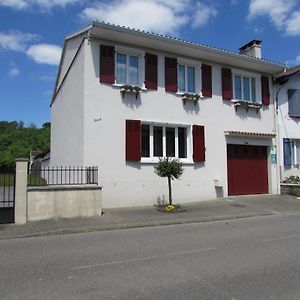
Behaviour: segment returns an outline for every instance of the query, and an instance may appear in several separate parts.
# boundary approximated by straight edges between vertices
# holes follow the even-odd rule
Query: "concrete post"
[[[27,221],[27,177],[28,159],[24,159],[20,158],[21,159],[16,159],[16,173],[15,194],[15,223],[18,224],[25,224]]]

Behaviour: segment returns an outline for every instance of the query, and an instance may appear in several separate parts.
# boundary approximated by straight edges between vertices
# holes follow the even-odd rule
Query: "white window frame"
[[[163,131],[163,157],[166,157],[166,127],[175,128],[175,158],[181,159],[180,160],[181,162],[187,164],[193,163],[192,156],[192,138],[191,133],[192,135],[191,125],[183,124],[175,124],[156,122],[143,121],[141,125],[149,125],[150,127],[150,140],[149,144],[150,150],[150,157],[141,157],[141,162],[144,163],[158,163],[159,161],[159,157],[154,157],[154,138],[153,127],[158,126],[158,127],[162,127]],[[179,158],[178,140],[178,127],[182,127],[186,128],[186,147],[187,157],[185,158]]]
[[[114,85],[119,87],[125,84],[129,84],[128,80],[129,76],[129,56],[136,56],[138,59],[138,82],[137,86],[142,87],[140,88],[145,89],[144,83],[145,77],[145,64],[144,60],[145,52],[137,49],[129,48],[121,46],[116,46],[115,49],[115,72],[116,76],[115,83]],[[117,83],[117,55],[119,54],[126,55],[126,82],[122,83]]]
[[[259,74],[251,72],[246,71],[242,71],[238,69],[232,69],[232,78],[233,96],[233,100],[234,102],[239,101],[243,101],[251,103],[261,103],[262,99],[261,88],[261,82],[260,77],[261,79],[261,74]],[[255,101],[252,101],[251,96],[252,96],[251,83],[250,84],[250,101],[244,100],[239,99],[235,98],[235,76],[245,77],[250,79],[250,83],[251,82],[251,78],[254,78],[255,82]],[[243,86],[242,87],[242,96],[243,94]],[[243,85],[243,80],[242,79],[242,83]]]
[[[291,143],[292,147],[291,146],[292,150],[291,148],[292,152],[291,155],[292,165],[296,167],[300,166],[300,156],[298,159],[297,152],[297,142],[299,145],[299,149],[300,147],[300,139],[291,139]]]
[[[187,59],[179,58],[177,60],[177,82],[179,83],[179,65],[183,65],[185,68],[185,91],[180,91],[179,89],[179,85],[178,83],[178,87],[177,94],[181,95],[185,93],[188,93],[188,73],[187,71],[188,67],[193,67],[195,71],[194,81],[195,88],[195,92],[190,94],[198,94],[202,95],[201,92],[201,87],[202,89],[200,82],[201,84],[201,63]]]
[[[257,78],[253,76],[249,76],[235,73],[234,75],[233,73],[233,87],[234,99],[238,101],[242,101],[254,103],[257,103],[258,96],[257,95]],[[243,99],[236,99],[235,78],[237,76],[241,78],[241,98]],[[250,100],[245,100],[244,97],[244,91],[243,86],[244,82],[244,78],[250,79],[249,80],[249,90]],[[252,99],[252,79],[254,79],[255,83],[255,96],[253,101]]]

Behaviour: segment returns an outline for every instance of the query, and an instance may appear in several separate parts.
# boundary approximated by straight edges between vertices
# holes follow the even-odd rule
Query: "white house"
[[[154,204],[159,200],[167,199],[167,181],[154,174],[153,167],[161,156],[178,157],[183,162],[185,171],[181,179],[173,183],[174,203],[194,202],[232,195],[266,193],[279,194],[279,169],[271,158],[276,151],[274,109],[275,95],[272,83],[272,77],[283,70],[284,66],[261,58],[261,42],[255,40],[242,47],[238,53],[129,28],[93,21],[90,25],[66,38],[51,107],[51,165],[56,166],[99,166],[99,183],[103,188],[103,207],[122,207]]]
[[[281,179],[283,180],[287,177],[293,175],[300,176],[300,65],[276,75],[277,91],[276,95],[277,101],[277,108],[278,130],[278,135],[280,158]]]

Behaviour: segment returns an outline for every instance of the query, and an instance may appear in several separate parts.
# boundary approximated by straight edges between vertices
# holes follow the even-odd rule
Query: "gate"
[[[4,174],[0,174],[0,224],[7,223],[14,223],[15,215],[15,173],[6,173]]]

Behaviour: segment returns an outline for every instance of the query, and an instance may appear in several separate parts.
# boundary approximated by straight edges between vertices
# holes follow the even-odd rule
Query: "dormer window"
[[[137,86],[139,85],[139,58],[138,56],[130,55],[119,53],[117,53],[116,58],[116,83],[119,84],[127,84]]]

